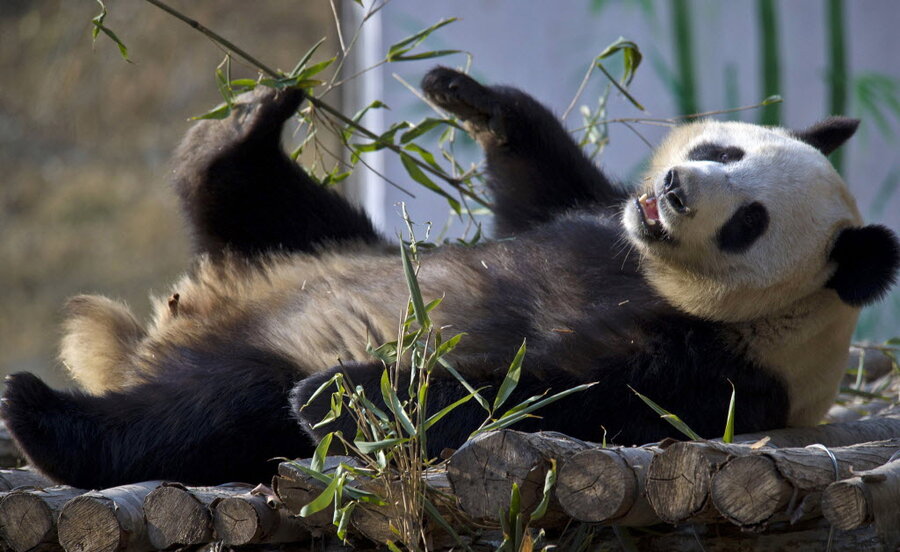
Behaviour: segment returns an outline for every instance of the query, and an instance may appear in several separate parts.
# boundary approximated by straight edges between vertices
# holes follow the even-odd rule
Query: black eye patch
[[[717,234],[717,242],[720,250],[729,253],[741,253],[747,250],[767,229],[769,222],[769,216],[766,208],[758,201],[753,203],[740,207],[720,229]]]
[[[723,146],[712,143],[703,143],[696,146],[689,152],[688,157],[689,161],[711,161],[724,164],[731,163],[741,160],[746,153],[740,148],[732,146]]]

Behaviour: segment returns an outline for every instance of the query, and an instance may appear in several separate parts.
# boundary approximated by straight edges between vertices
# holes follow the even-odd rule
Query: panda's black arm
[[[304,93],[298,89],[273,90],[262,88],[239,97],[230,115],[225,120],[204,120],[197,122],[187,134],[175,156],[175,186],[194,235],[197,251],[215,255],[226,249],[249,256],[275,250],[311,252],[331,242],[356,241],[376,242],[380,239],[367,216],[336,193],[315,183],[281,148],[281,134],[285,121],[293,115],[304,98]]]
[[[438,67],[430,71],[422,81],[422,89],[430,100],[457,116],[484,148],[487,160],[488,183],[493,195],[496,229],[498,235],[512,235],[552,219],[562,212],[578,207],[611,208],[618,206],[625,197],[624,191],[610,181],[586,156],[562,125],[556,116],[532,97],[518,89],[498,86],[486,87],[464,74],[444,67]]]

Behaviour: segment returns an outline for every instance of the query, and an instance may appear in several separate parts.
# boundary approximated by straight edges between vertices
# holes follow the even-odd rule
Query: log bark
[[[296,542],[308,539],[310,534],[303,520],[296,518],[281,504],[273,504],[267,497],[247,492],[218,499],[212,503],[213,520],[216,538],[228,546],[238,546],[261,543],[270,544]]]
[[[28,468],[20,468],[18,469],[6,469],[0,470],[0,492],[7,491],[20,487],[44,488],[55,485],[51,480],[38,472]]]
[[[85,491],[66,486],[57,486],[41,489],[20,489],[7,493],[0,501],[0,534],[9,547],[16,552],[34,552],[60,549],[57,532],[57,521],[61,510],[66,502],[84,493]]]
[[[63,507],[58,520],[58,534],[60,543],[67,552],[115,552],[119,551],[138,552],[148,551],[154,549],[148,538],[143,515],[142,504],[147,495],[162,483],[158,481],[116,487],[98,491],[92,491],[71,500]]]
[[[218,487],[197,487],[189,488],[177,483],[164,483],[147,495],[143,502],[143,509],[149,541],[157,549],[165,549],[174,545],[185,546],[207,543],[213,540],[213,519],[209,506],[214,500],[249,491],[252,487],[246,484],[225,485]]]
[[[295,464],[300,464],[309,468],[310,462],[309,458],[290,462],[284,462],[279,465],[278,473],[273,479],[272,488],[278,497],[291,514],[298,516],[302,508],[317,497],[325,489],[325,484],[310,476]],[[300,519],[305,526],[311,531],[314,536],[318,536],[323,532],[333,532],[335,529],[332,523],[333,515],[333,505],[321,511]],[[359,461],[353,457],[341,456],[327,456],[321,473],[333,474],[341,463],[352,466],[359,467]]]
[[[714,506],[727,519],[740,526],[757,526],[775,519],[796,521],[801,518],[821,516],[820,503],[821,493],[834,481],[852,476],[854,472],[875,468],[887,462],[900,448],[900,440],[885,441],[825,449],[818,447],[771,449],[764,449],[747,456],[731,459],[713,476],[710,494]],[[837,462],[838,476],[831,454]]]
[[[555,432],[526,433],[510,430],[501,430],[482,434],[467,442],[451,456],[448,463],[447,474],[454,494],[458,497],[461,509],[474,518],[496,520],[500,511],[509,508],[512,483],[516,483],[520,489],[522,513],[530,513],[540,503],[542,496],[545,478],[553,459],[560,463],[576,453],[592,447],[587,443]],[[556,521],[565,522],[566,516],[557,500],[553,497],[546,517],[541,522],[542,526],[552,526]]]
[[[892,550],[900,545],[900,460],[895,460],[882,466],[858,474],[854,477],[829,485],[823,493],[822,502],[822,510],[825,518],[837,528],[843,530],[850,530],[874,523],[878,533],[888,549]]]
[[[646,490],[647,500],[661,520],[671,523],[679,523],[687,521],[702,523],[720,520],[720,515],[713,507],[708,498],[713,474],[732,456],[749,454],[750,445],[737,445],[712,442],[675,442],[653,457],[647,470],[646,481]]]
[[[900,415],[894,411],[887,415],[873,417],[851,422],[827,424],[812,427],[779,429],[765,432],[737,435],[734,440],[735,443],[752,443],[769,436],[769,446],[784,448],[789,447],[803,447],[813,444],[820,444],[827,447],[839,447],[868,442],[900,438]]]
[[[586,522],[612,524],[623,526],[642,526],[653,525],[661,522],[644,495],[644,491],[647,469],[652,457],[661,451],[656,447],[608,448],[592,448],[578,452],[565,461],[559,469],[556,491],[556,496],[565,513],[577,520]]]

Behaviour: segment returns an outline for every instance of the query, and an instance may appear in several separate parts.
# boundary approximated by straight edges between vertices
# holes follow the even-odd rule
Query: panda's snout
[[[692,213],[692,209],[688,206],[686,195],[681,185],[681,178],[677,169],[673,168],[668,171],[665,176],[663,182],[663,192],[662,196],[675,213],[682,215],[688,215]]]

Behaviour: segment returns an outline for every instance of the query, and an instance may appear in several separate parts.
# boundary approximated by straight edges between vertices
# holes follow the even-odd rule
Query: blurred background
[[[343,70],[343,77],[360,73],[326,98],[349,116],[378,98],[391,108],[371,110],[361,122],[377,133],[400,121],[418,121],[435,113],[410,91],[435,63],[466,68],[481,81],[523,88],[561,114],[568,111],[567,127],[580,130],[590,119],[660,118],[753,105],[777,93],[784,102],[716,117],[803,128],[831,113],[862,118],[861,130],[836,160],[868,220],[900,230],[900,158],[897,154],[900,111],[900,40],[894,28],[900,19],[900,4],[893,0],[844,1],[840,0],[560,0],[553,2],[502,0],[392,0],[385,5],[351,1],[229,0],[170,1],[172,6],[226,37],[268,65],[289,70],[317,40],[326,38],[313,59],[328,59],[357,37]],[[127,45],[130,62],[123,61],[115,44],[102,34],[92,46],[90,20],[100,12],[99,3],[55,0],[2,0],[0,10],[0,164],[0,372],[34,371],[59,386],[68,382],[56,358],[61,306],[75,293],[98,293],[125,300],[140,317],[148,316],[148,292],[162,293],[191,260],[183,225],[168,183],[168,157],[194,117],[221,102],[213,74],[226,54],[202,35],[142,0],[108,0],[105,24]],[[402,224],[397,203],[406,202],[412,218],[454,236],[466,232],[466,225],[450,214],[446,200],[413,183],[395,154],[384,150],[363,155],[368,166],[414,193],[415,199],[391,186],[377,173],[362,167],[339,186],[368,210],[384,233],[395,236]],[[624,181],[635,181],[650,150],[667,130],[659,125],[613,122],[575,132],[606,171]],[[621,35],[637,44],[645,56],[628,90],[645,112],[615,90],[596,70],[581,87],[595,57]],[[881,305],[864,311],[857,334],[860,339],[883,340],[900,334],[900,292],[894,291]],[[456,49],[466,52],[416,61],[382,63],[390,46],[448,16],[460,19],[428,35],[417,51]],[[464,166],[481,161],[477,147],[461,136],[454,147]],[[233,62],[233,77],[256,77],[256,70]],[[620,57],[602,61],[614,76],[623,73]],[[293,145],[303,140],[302,134],[285,137]]]

